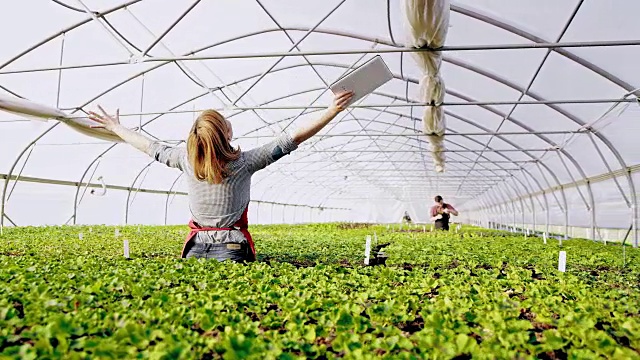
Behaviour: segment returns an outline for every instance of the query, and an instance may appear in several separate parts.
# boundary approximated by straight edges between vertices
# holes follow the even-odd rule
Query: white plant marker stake
[[[390,229],[390,225],[388,223],[387,228],[388,231]]]
[[[432,224],[430,230],[432,232],[434,231],[434,227]]]
[[[547,242],[547,234],[545,231],[543,234],[543,242],[546,246]]]
[[[125,239],[123,242],[124,250],[124,257],[128,259],[130,258],[129,241]]]
[[[423,228],[423,232],[426,233],[426,225],[424,225]]]
[[[564,251],[560,251],[559,256],[558,270],[562,272],[565,272],[566,268],[566,252]]]
[[[91,226],[89,229],[90,234],[91,233],[93,232],[93,228]]]
[[[138,226],[137,231],[138,235],[139,234],[141,233],[141,229],[140,226]]]
[[[365,249],[365,256],[364,263],[365,265],[369,265],[370,254],[371,250],[371,236],[369,235],[368,234],[366,238]]]
[[[117,227],[115,230],[115,236],[116,238],[120,236],[120,231]]]
[[[79,238],[79,240],[83,240],[83,234],[81,231],[78,236]]]

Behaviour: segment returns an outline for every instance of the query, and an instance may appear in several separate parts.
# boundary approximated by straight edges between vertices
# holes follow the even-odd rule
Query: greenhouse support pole
[[[633,247],[636,248],[638,247],[638,209],[637,204],[634,203],[632,206],[632,211],[633,219],[632,223],[633,229],[633,238],[634,236],[633,243]]]
[[[18,163],[24,154],[40,139],[60,124],[60,122],[57,122],[43,132],[33,140],[19,153],[17,157],[12,164],[7,175],[4,182],[2,194],[2,200],[0,203],[0,232],[4,227],[4,220],[6,216],[7,189],[11,178],[16,167]]]
[[[564,227],[565,229],[564,240],[567,240],[568,238],[569,226],[569,209],[566,203],[566,199],[565,201],[564,218]],[[562,241],[561,240],[560,245],[562,245]]]
[[[125,213],[124,222],[126,226],[128,224],[129,216],[129,209],[130,205],[135,199],[135,195],[138,193],[137,189],[134,195],[134,199],[131,198],[131,193],[137,181],[146,169],[147,170],[156,160],[150,162],[144,167],[140,171],[134,179],[128,191],[125,207]],[[139,185],[138,189],[142,187],[142,183],[144,180],[144,176]],[[77,222],[75,217],[76,213],[74,211],[74,224]]]
[[[176,184],[183,174],[183,172],[181,172],[176,178],[173,182],[167,194],[167,197],[165,201],[165,208],[164,221],[164,225],[167,225],[168,219],[168,214],[169,200],[172,192]]]
[[[532,212],[532,220],[533,224],[532,225],[534,234],[536,233],[537,229],[537,216],[535,208],[535,206],[534,205]],[[534,203],[532,200],[532,204]],[[531,199],[533,199],[532,196]]]
[[[590,223],[591,221],[590,228],[591,226],[590,231],[592,240],[596,241],[596,217],[595,206],[593,206],[590,210]]]
[[[545,208],[546,215],[545,226],[545,235],[548,239],[549,235],[550,217],[550,210],[548,202],[547,201],[547,205]],[[546,192],[543,192],[545,198],[546,200]]]
[[[525,218],[525,213],[523,208],[522,215],[522,229],[523,233],[527,234],[526,233],[526,229]]]
[[[516,233],[517,219],[517,214],[516,205],[515,201],[512,201],[513,222],[512,226],[514,233]]]

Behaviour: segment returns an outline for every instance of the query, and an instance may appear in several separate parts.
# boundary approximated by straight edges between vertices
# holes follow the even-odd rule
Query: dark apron
[[[440,215],[443,217],[441,219],[435,220],[435,229],[440,230],[449,230],[449,225],[450,215],[444,213]]]
[[[244,211],[241,217],[232,227],[228,228],[202,227],[192,220],[189,223],[190,231],[185,240],[183,246],[181,253],[181,258],[185,258],[189,250],[193,245],[192,241],[198,232],[203,231],[228,231],[237,230],[241,231],[244,236],[247,240],[250,248],[250,252],[248,261],[256,261],[256,253],[254,243],[251,235],[248,230],[248,206]]]

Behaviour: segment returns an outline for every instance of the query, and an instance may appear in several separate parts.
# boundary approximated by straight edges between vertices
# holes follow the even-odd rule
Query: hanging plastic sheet
[[[444,136],[446,125],[444,110],[441,105],[445,95],[445,85],[440,73],[442,58],[441,52],[435,51],[425,51],[411,53],[423,73],[420,83],[420,100],[433,105],[426,107],[423,117],[423,129],[431,145],[430,149],[436,171],[443,172],[445,167]],[[408,37],[406,45],[417,48],[439,48],[444,45],[449,25],[449,18],[450,6],[448,0],[404,0],[404,12]]]
[[[52,119],[60,121],[75,130],[85,135],[107,141],[116,142],[123,142],[120,137],[108,130],[99,128],[91,128],[92,125],[96,125],[95,122],[85,117],[74,117],[57,108],[40,104],[24,99],[4,95],[0,94],[0,110],[18,115],[32,120],[45,121]]]

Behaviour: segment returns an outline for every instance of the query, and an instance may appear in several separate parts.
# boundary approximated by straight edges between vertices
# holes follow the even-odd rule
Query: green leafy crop
[[[215,358],[234,359],[365,359],[376,358],[399,359],[522,359],[535,358],[558,359],[640,359],[640,255],[636,249],[626,249],[627,267],[622,267],[622,247],[581,240],[543,243],[541,239],[466,227],[459,233],[423,233],[421,228],[400,231],[388,230],[386,226],[318,224],[294,226],[252,226],[259,262],[244,264],[178,258],[186,227],[123,227],[116,239],[113,227],[60,227],[8,229],[0,243],[0,358],[41,359],[59,358],[74,359],[140,358],[161,359]],[[365,236],[375,234],[388,257],[385,266],[363,266]],[[567,251],[567,273],[557,272],[558,251]],[[131,259],[123,258],[122,239],[130,240]]]

